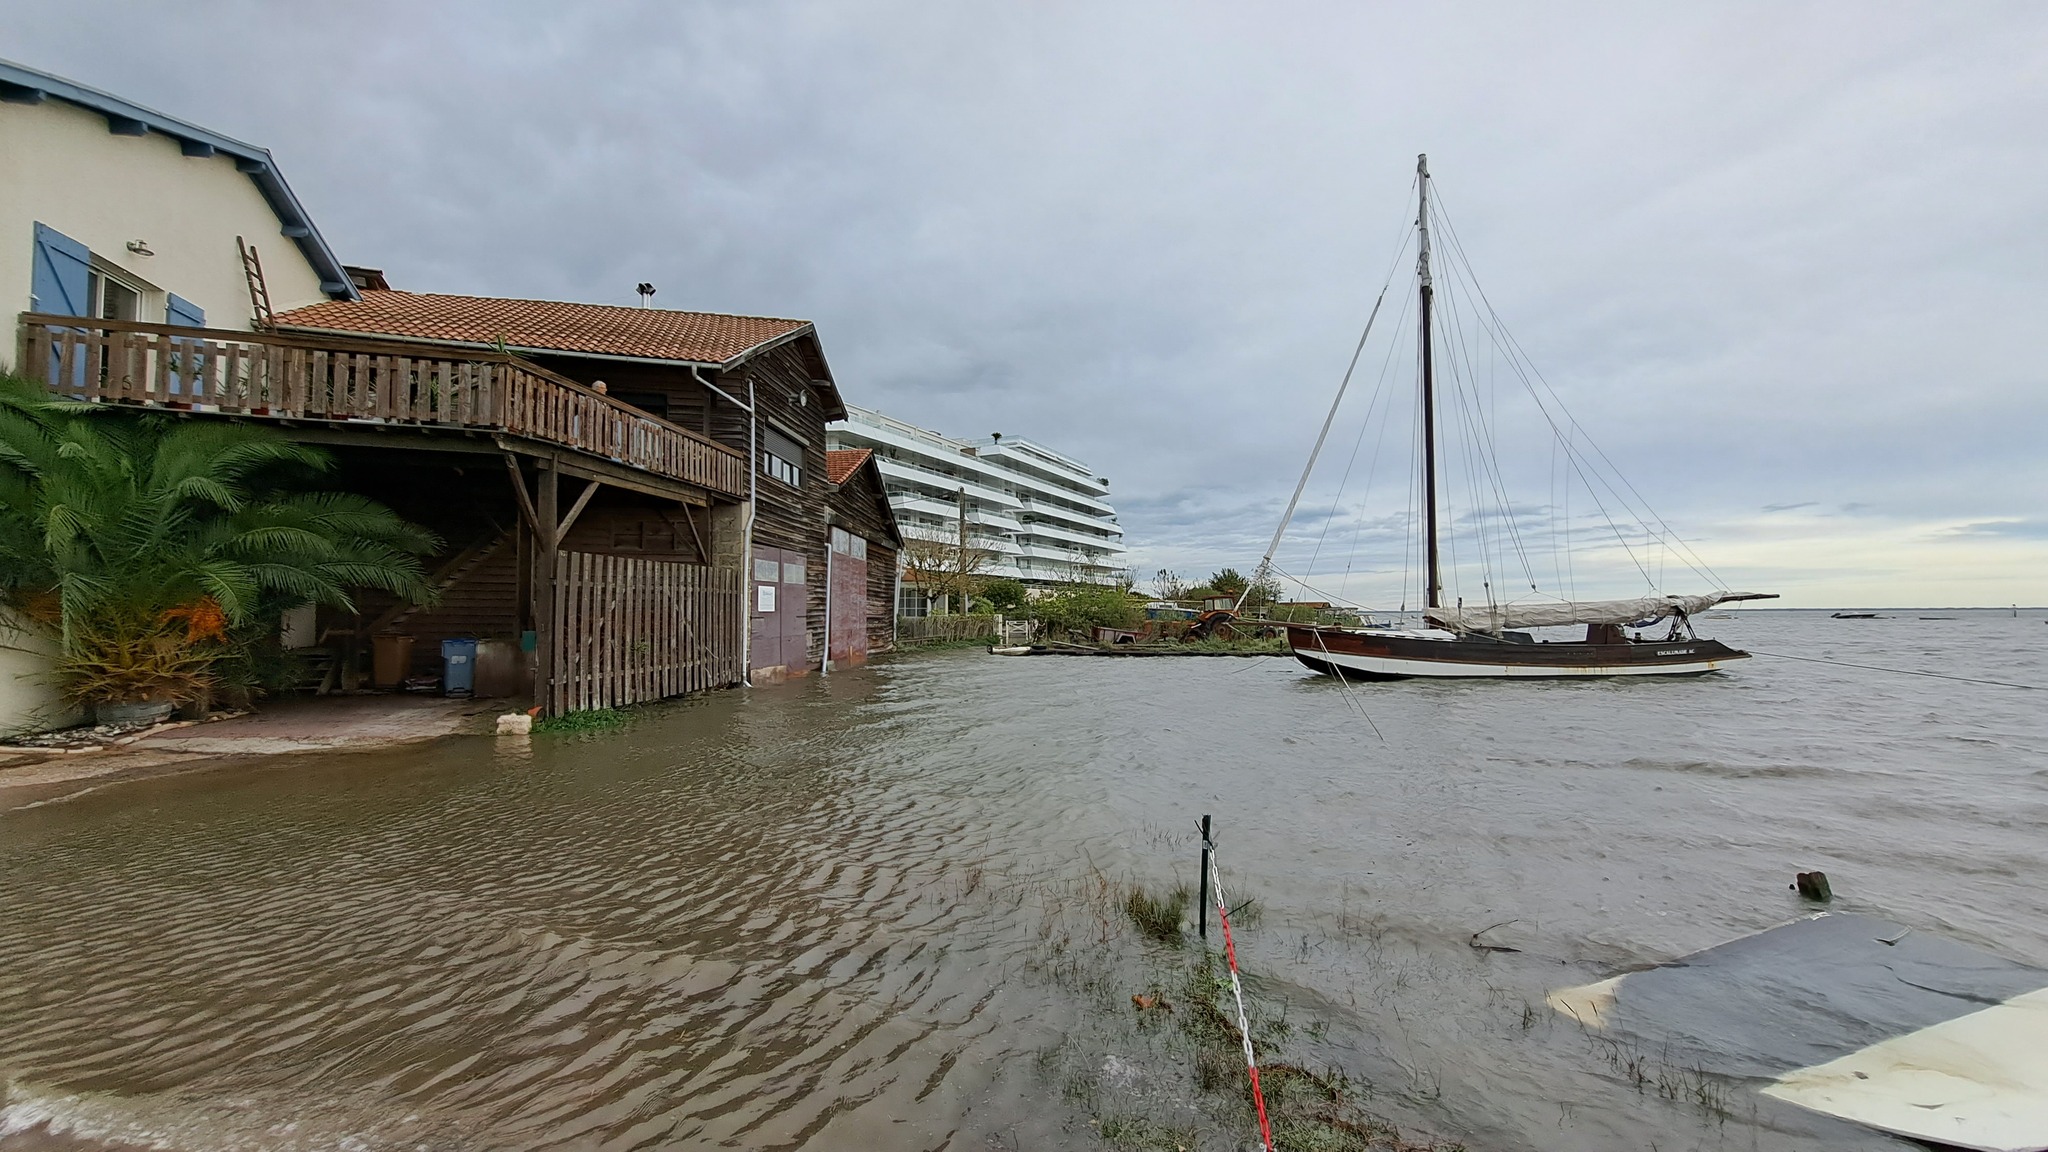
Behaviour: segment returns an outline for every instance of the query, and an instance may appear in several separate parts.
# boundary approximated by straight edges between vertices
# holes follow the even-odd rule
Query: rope
[[[1322,652],[1333,676],[1338,682],[1340,692],[1351,706],[1365,719],[1383,745],[1387,743],[1383,735],[1364,707],[1352,694],[1343,672],[1342,666],[1335,662],[1324,641],[1320,627],[1314,629],[1318,645]]]
[[[2027,690],[2048,690],[2048,686],[1960,676],[1917,670],[1910,670],[1767,652],[1750,649],[1751,654],[1775,658],[1843,667],[1925,677],[1992,686],[1999,686]]]
[[[1234,942],[1229,920],[1229,907],[1224,896],[1213,843],[1208,843],[1211,886],[1215,899],[1224,938],[1226,954],[1244,1054],[1260,1127],[1264,1152],[1273,1152],[1273,1141],[1250,1032],[1239,973],[1234,951]]]

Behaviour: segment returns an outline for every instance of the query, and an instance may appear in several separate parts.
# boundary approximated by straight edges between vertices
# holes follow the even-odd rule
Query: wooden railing
[[[85,401],[257,417],[489,429],[560,445],[733,497],[744,497],[748,481],[746,458],[729,448],[509,354],[433,345],[206,329],[28,313],[22,315],[19,371],[61,395]]]

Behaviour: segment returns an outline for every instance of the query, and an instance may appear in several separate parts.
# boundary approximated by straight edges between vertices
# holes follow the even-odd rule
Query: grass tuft
[[[623,726],[627,723],[628,716],[619,710],[607,708],[567,712],[537,720],[533,727],[534,733],[574,733],[612,730]]]
[[[1146,936],[1156,941],[1178,946],[1182,941],[1182,924],[1191,898],[1187,887],[1178,887],[1163,898],[1155,896],[1141,887],[1133,886],[1125,899],[1124,911],[1134,925]]]

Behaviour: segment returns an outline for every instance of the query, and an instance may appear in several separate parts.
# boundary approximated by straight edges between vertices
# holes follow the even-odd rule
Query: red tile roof
[[[278,314],[277,324],[289,328],[412,338],[485,345],[502,342],[510,349],[626,356],[724,365],[763,345],[811,327],[808,321],[537,300],[364,290],[359,301],[334,300]]]
[[[828,450],[826,454],[826,475],[829,483],[835,485],[844,484],[872,455],[871,449],[842,449],[840,450]]]

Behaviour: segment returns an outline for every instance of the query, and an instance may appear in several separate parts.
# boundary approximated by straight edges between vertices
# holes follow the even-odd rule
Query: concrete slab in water
[[[1657,1043],[1717,1073],[1774,1080],[1766,1095],[1886,1131],[1984,1152],[2048,1150],[2048,972],[1869,916],[1821,914],[1694,954],[1658,967],[1550,994],[1552,1007],[1592,1027]]]

